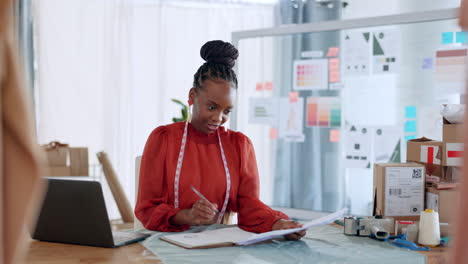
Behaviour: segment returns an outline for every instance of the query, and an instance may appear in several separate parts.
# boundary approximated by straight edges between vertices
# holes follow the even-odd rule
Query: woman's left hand
[[[272,227],[272,230],[276,230],[287,229],[298,228],[302,227],[302,225],[295,221],[290,220],[280,219],[275,222]],[[286,239],[291,240],[299,240],[303,237],[305,236],[306,232],[305,230],[294,233],[285,236]]]

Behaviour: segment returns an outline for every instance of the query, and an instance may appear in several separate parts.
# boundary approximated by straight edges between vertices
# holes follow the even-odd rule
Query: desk
[[[102,264],[113,263],[123,263],[162,264],[155,255],[140,244],[136,243],[118,248],[103,248],[44,242],[31,240],[25,264],[62,264],[87,263],[91,264],[98,263]],[[427,264],[441,264],[448,263],[447,256],[447,249],[443,248],[435,248],[428,252],[418,252],[427,256]],[[119,226],[113,225],[119,229],[126,226]]]

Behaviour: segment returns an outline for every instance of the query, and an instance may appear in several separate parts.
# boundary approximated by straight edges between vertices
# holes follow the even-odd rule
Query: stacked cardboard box
[[[70,147],[66,144],[62,144],[57,142],[52,142],[48,144],[41,147],[45,150],[47,161],[47,176],[89,176],[88,159],[88,149],[84,147]]]
[[[424,181],[425,169],[424,165],[416,163],[376,163],[374,166],[374,179],[373,202],[373,215],[380,215],[384,217],[392,217],[396,220],[418,220],[421,213],[424,209]]]
[[[426,171],[425,180],[426,180],[425,201],[425,208],[436,210],[439,214],[439,219],[441,223],[446,223],[450,226],[457,204],[457,191],[455,188],[460,180],[464,145],[463,146],[462,128],[463,124],[451,124],[444,118],[443,131],[443,141],[437,141],[425,138],[414,139],[407,142],[407,161],[419,163],[425,167]],[[444,231],[445,235],[448,231]]]

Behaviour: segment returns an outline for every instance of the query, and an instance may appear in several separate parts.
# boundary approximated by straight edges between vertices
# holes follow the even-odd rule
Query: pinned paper
[[[406,121],[404,127],[404,132],[407,133],[416,132],[417,124],[416,126],[416,121]]]
[[[249,98],[249,118],[248,120],[250,124],[261,124],[272,125],[276,124],[277,119],[278,115],[278,99],[270,97],[261,97],[257,98]]]
[[[256,91],[260,91],[264,90],[264,86],[263,83],[259,82],[256,84]]]
[[[441,36],[441,43],[444,44],[451,44],[453,43],[453,39],[454,35],[453,32],[443,32]]]
[[[466,44],[467,42],[467,32],[456,32],[456,43]]]
[[[433,69],[433,58],[424,58],[423,61],[422,65],[422,69]]]
[[[340,141],[340,130],[336,130],[332,129],[333,130],[330,130],[329,138],[330,142],[335,143]]]
[[[373,73],[376,74],[391,73],[395,73],[399,71],[400,60],[400,50],[401,34],[400,30],[396,27],[392,27],[388,28],[380,29],[375,30],[372,34],[372,43],[373,47],[372,51],[373,59]]]
[[[264,90],[268,91],[272,91],[273,89],[273,83],[269,81],[268,81],[264,83]]]
[[[313,59],[309,60],[298,60],[294,61],[293,70],[293,90],[326,90],[328,87],[328,59]]]
[[[417,110],[416,106],[408,106],[406,107],[405,108],[405,118],[416,118],[417,116]]]
[[[454,94],[456,93],[461,94],[465,92],[466,78],[466,63],[468,56],[468,52],[466,47],[463,46],[455,49],[453,48],[441,49],[436,51],[436,55],[434,81],[434,85],[437,90],[437,93],[442,94]]]
[[[319,58],[323,57],[323,51],[321,50],[313,50],[311,51],[305,51],[301,52],[301,57],[306,58]]]
[[[334,57],[338,56],[339,50],[339,48],[337,47],[330,47],[327,53],[327,57]]]
[[[297,92],[290,92],[289,95],[289,101],[292,102],[297,102],[299,97],[299,93]]]
[[[371,47],[370,32],[366,31],[349,30],[344,32],[342,41],[343,45],[343,61],[344,65],[343,70],[343,74],[350,76],[351,75],[365,75],[369,74],[370,66],[371,65],[370,58],[371,53],[370,52]]]
[[[341,106],[340,101],[338,97],[307,97],[306,114],[306,126],[309,127],[317,126],[326,127],[341,127]]]
[[[278,132],[277,128],[270,128],[269,135],[270,139],[277,139],[278,137]]]
[[[335,83],[340,82],[340,62],[339,58],[333,58],[329,59],[329,82],[331,83]]]
[[[297,97],[295,101],[291,102],[289,98],[280,98],[279,117],[279,124],[278,135],[279,137],[289,141],[302,142],[306,139],[303,133],[304,103],[304,98]]]

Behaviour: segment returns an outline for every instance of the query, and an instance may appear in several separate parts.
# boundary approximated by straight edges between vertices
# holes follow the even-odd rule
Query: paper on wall
[[[399,143],[402,137],[401,127],[396,126],[385,126],[381,127],[377,127],[371,128],[373,135],[372,143],[373,148],[372,159],[371,159],[373,163],[377,163],[400,162],[397,157],[400,157],[399,152]],[[397,159],[395,161],[392,157]],[[396,155],[396,157],[393,156]]]
[[[255,98],[249,98],[249,124],[258,124],[275,125],[277,121],[278,111],[278,98],[260,97]]]
[[[392,73],[398,73],[400,66],[400,55],[401,33],[399,29],[395,27],[383,27],[385,28],[380,28],[372,32],[372,44],[373,66],[373,74]]]
[[[368,128],[355,126],[351,125],[345,129],[345,162],[344,164],[346,168],[366,168],[370,167],[372,146],[372,137],[371,132]]]
[[[382,75],[363,77],[349,77],[344,79],[343,100],[343,114],[345,121],[353,125],[370,126],[394,126],[398,124],[397,118],[398,108],[398,100],[397,75],[393,74]],[[379,112],[374,110],[379,108]]]
[[[436,56],[434,80],[434,84],[437,90],[439,95],[450,94],[456,93],[459,94],[464,93],[466,77],[467,51],[467,47],[461,47],[455,48],[451,48],[443,49],[436,51]]]
[[[344,75],[353,76],[357,76],[368,75],[370,71],[371,57],[371,32],[367,31],[357,30],[350,30],[344,31],[342,43],[343,43],[343,71]]]
[[[278,133],[280,138],[285,138],[286,140],[297,141],[304,141],[303,127],[304,107],[304,98],[300,97],[296,101],[292,102],[287,97],[279,98],[279,129]]]
[[[378,163],[399,162],[401,158],[400,151],[400,141],[402,137],[402,132],[399,126],[385,126],[375,127],[357,126],[351,125],[346,128],[345,133],[345,168],[370,168],[373,163]]]
[[[385,174],[385,210],[384,215],[389,216],[416,216],[420,215],[423,209],[424,201],[424,168],[393,167],[387,167]]]
[[[293,68],[293,90],[323,90],[328,89],[328,59],[312,59],[310,60],[298,60],[294,61]]]

